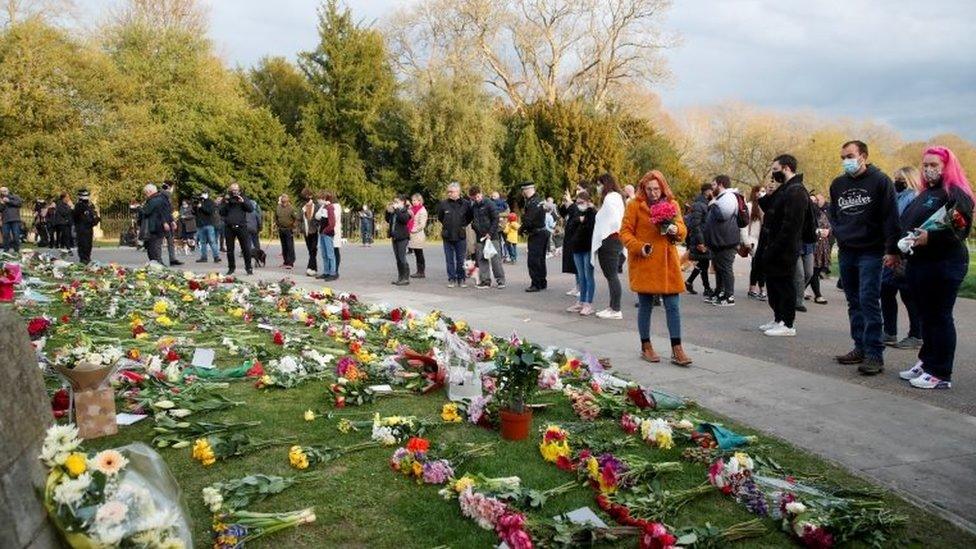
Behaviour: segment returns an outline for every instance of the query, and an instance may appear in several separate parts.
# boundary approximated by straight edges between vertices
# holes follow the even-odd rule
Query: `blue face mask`
[[[849,175],[853,175],[857,172],[860,167],[860,162],[857,158],[849,159],[851,158],[846,158],[842,160],[842,164],[844,172]]]

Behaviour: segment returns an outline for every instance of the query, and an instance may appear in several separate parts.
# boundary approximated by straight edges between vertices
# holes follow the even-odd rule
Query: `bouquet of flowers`
[[[650,206],[650,220],[659,227],[661,236],[668,234],[668,229],[672,226],[678,213],[676,208],[672,202],[668,200],[662,200]]]
[[[413,437],[408,440],[406,445],[397,449],[390,458],[390,465],[393,470],[416,479],[418,483],[437,484],[443,484],[454,477],[454,470],[469,458],[489,455],[493,444],[471,445],[459,448],[444,447],[440,451],[430,452],[428,439]]]
[[[955,234],[965,231],[966,225],[966,221],[962,214],[957,207],[955,201],[950,201],[934,213],[920,226],[909,232],[897,242],[898,247],[900,251],[908,255],[913,255],[916,241],[921,231],[934,232],[947,230],[951,230]]]
[[[430,423],[429,421],[421,420],[414,416],[393,416],[381,417],[379,413],[375,413],[372,423],[371,439],[380,443],[385,446],[391,446],[397,443],[405,441],[411,437],[416,436],[423,435]]]
[[[319,480],[321,476],[311,473],[287,477],[258,474],[214,483],[202,489],[202,497],[204,502],[212,512],[238,510],[282,492],[297,483]]]
[[[767,516],[769,512],[769,506],[765,496],[753,478],[754,462],[750,456],[743,452],[737,452],[727,460],[721,459],[716,460],[709,468],[708,475],[708,483],[720,489],[723,493],[731,495],[751,512],[760,516]]]
[[[179,489],[158,454],[142,444],[129,445],[120,449],[109,449],[93,454],[81,450],[77,429],[72,425],[56,425],[48,429],[39,458],[50,468],[44,492],[44,503],[53,522],[72,547],[128,546],[181,548],[190,546],[187,517],[180,504]]]
[[[242,456],[274,445],[285,444],[291,441],[284,439],[256,440],[241,432],[213,434],[198,439],[194,442],[191,454],[192,458],[199,461],[205,466],[210,466],[218,460],[222,460],[237,456]]]
[[[182,448],[190,445],[193,441],[213,434],[231,432],[238,432],[250,427],[259,425],[261,421],[241,422],[195,422],[177,421],[167,415],[160,415],[155,418],[156,425],[153,430],[156,434],[153,439],[153,445],[160,448],[165,447]]]
[[[245,511],[229,511],[214,516],[212,529],[214,540],[213,549],[237,549],[242,547],[247,543],[278,531],[310,523],[316,520],[314,509],[310,507],[302,510],[283,513],[261,513]]]
[[[379,446],[378,442],[372,441],[363,442],[343,447],[342,446],[332,447],[322,445],[314,446],[308,446],[294,445],[290,448],[288,457],[290,465],[295,469],[304,470],[312,466],[333,461],[347,454]]]

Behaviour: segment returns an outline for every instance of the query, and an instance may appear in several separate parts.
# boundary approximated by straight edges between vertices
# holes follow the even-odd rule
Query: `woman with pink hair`
[[[943,147],[930,147],[925,151],[922,162],[923,190],[905,209],[900,218],[901,227],[905,232],[915,230],[944,206],[951,212],[948,229],[933,231],[920,231],[908,260],[906,276],[918,303],[923,340],[916,365],[900,374],[901,378],[909,381],[913,387],[924,389],[950,389],[956,343],[956,332],[953,316],[953,309],[959,288],[968,271],[969,259],[965,240],[972,228],[974,203],[972,189],[958,160],[950,149]]]

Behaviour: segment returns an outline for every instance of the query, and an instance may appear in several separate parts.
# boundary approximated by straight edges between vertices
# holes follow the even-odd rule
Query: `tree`
[[[503,131],[491,110],[489,101],[474,79],[459,77],[442,77],[422,92],[410,118],[416,164],[416,177],[428,194],[437,195],[448,181],[459,181],[467,185],[478,185],[485,190],[499,187],[499,162],[497,149]]]
[[[476,62],[483,68],[486,82],[505,97],[518,111],[539,100],[549,106],[581,97],[588,98],[597,109],[602,109],[620,86],[633,82],[652,86],[668,74],[659,51],[676,43],[674,38],[661,30],[659,20],[670,5],[670,0],[504,0],[425,0],[396,14],[389,23],[388,28],[401,70],[417,72],[430,65],[464,67]]]
[[[508,137],[503,156],[502,171],[502,179],[508,194],[512,194],[522,182],[533,182],[548,193],[559,188],[562,181],[558,174],[554,155],[549,145],[540,141],[533,122],[517,116],[511,116],[508,129]]]
[[[282,57],[264,57],[259,61],[258,65],[241,74],[241,84],[244,95],[254,107],[267,107],[285,127],[289,134],[296,137],[299,135],[299,125],[304,107],[308,104],[311,98],[311,91],[304,75],[291,63]]]
[[[0,5],[0,21],[6,28],[31,19],[38,19],[48,23],[56,22],[76,16],[76,6],[74,0],[1,0]]]
[[[228,111],[217,117],[199,120],[185,137],[173,145],[172,154],[175,178],[184,184],[178,186],[192,196],[204,189],[222,191],[233,181],[237,181],[245,194],[266,205],[274,204],[278,196],[289,189],[294,171],[293,140],[267,109],[248,108]]]
[[[299,65],[306,76],[312,91],[311,99],[305,108],[301,126],[304,131],[313,131],[319,134],[328,142],[334,142],[355,152],[364,163],[367,179],[375,182],[382,179],[382,171],[390,167],[388,160],[397,143],[382,131],[394,115],[396,83],[381,34],[374,30],[362,27],[353,22],[350,9],[340,10],[337,0],[328,0],[319,8],[319,43],[317,49],[299,54]]]

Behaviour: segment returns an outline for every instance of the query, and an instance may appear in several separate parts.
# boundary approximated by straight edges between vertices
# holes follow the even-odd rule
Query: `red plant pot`
[[[528,437],[532,420],[532,410],[527,410],[522,413],[518,413],[507,410],[500,410],[501,428],[501,435],[503,439],[513,441],[525,440]]]

